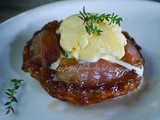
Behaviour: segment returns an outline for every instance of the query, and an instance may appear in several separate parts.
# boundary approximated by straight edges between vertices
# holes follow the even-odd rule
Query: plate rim
[[[44,8],[50,5],[56,6],[58,5],[67,4],[71,4],[84,3],[89,2],[87,3],[92,2],[98,3],[97,2],[99,1],[90,0],[81,0],[79,1],[75,0],[77,1],[72,0],[69,0],[65,1],[57,1],[49,3],[44,4],[33,8],[27,10],[12,17],[7,19],[7,20],[4,21],[0,23],[0,28],[6,24],[13,21],[14,20],[18,19],[17,18],[22,16],[23,18],[23,15],[27,14],[28,12],[32,12],[38,10],[36,9],[40,9],[44,7]],[[158,3],[160,7],[160,2],[154,1],[147,1],[139,0],[133,1],[125,0],[127,1],[123,0],[125,1],[117,1],[116,2],[121,3],[128,3],[126,4],[131,3],[135,3],[133,4],[138,3],[143,3],[147,4],[158,5]],[[116,1],[110,1],[111,0],[107,1],[103,0],[98,0],[102,2],[108,3],[106,2],[111,3],[112,3]]]

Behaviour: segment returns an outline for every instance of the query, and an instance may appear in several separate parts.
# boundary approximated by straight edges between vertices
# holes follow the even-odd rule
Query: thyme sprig
[[[18,102],[16,97],[14,95],[17,91],[21,84],[22,83],[20,82],[24,80],[19,80],[13,79],[11,81],[14,85],[15,86],[11,89],[7,89],[8,92],[5,92],[6,96],[7,94],[10,101],[7,102],[3,105],[7,106],[6,109],[7,109],[6,116],[9,112],[10,114],[11,109],[14,114],[14,108],[12,106],[13,101],[14,102]]]
[[[85,25],[86,30],[89,35],[92,33],[95,33],[96,31],[96,35],[99,36],[101,35],[101,31],[102,33],[103,31],[99,29],[98,28],[95,24],[95,28],[93,25],[93,21],[97,21],[95,22],[97,23],[105,21],[103,20],[110,21],[109,24],[110,25],[111,23],[115,23],[120,26],[120,21],[123,21],[121,17],[118,17],[118,15],[114,15],[114,13],[110,14],[100,14],[102,15],[97,14],[93,15],[95,14],[88,13],[85,11],[85,7],[83,7],[83,13],[80,11],[79,11],[81,15],[82,16],[77,16],[85,22],[82,24],[86,23],[86,27]]]

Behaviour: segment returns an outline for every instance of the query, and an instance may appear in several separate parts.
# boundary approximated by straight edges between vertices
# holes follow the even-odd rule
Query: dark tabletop
[[[61,0],[0,0],[0,23],[10,18],[23,12],[36,7],[49,3],[59,1]]]

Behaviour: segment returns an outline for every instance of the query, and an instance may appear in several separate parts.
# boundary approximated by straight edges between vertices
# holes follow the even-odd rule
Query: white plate
[[[85,1],[81,2],[77,1],[68,1],[64,2],[60,2],[48,4],[28,11],[21,14],[8,20],[0,25],[0,119],[3,120],[47,120],[51,119],[56,120],[73,120],[71,119],[79,120],[83,119],[90,120],[88,119],[97,120],[159,120],[160,118],[160,53],[159,55],[160,47],[160,3],[153,2],[135,1],[128,2],[128,1],[121,2],[103,1]],[[88,12],[110,13],[114,12],[123,18],[123,23],[121,24],[122,30],[127,31],[130,35],[134,37],[138,44],[142,47],[144,56],[146,61],[145,68],[145,83],[142,89],[138,93],[118,99],[113,99],[102,103],[87,107],[82,107],[74,106],[70,104],[62,102],[50,96],[42,89],[40,85],[37,81],[30,77],[30,75],[21,71],[22,60],[22,56],[21,56],[23,48],[26,42],[31,38],[33,33],[38,30],[47,23],[53,20],[63,20],[68,16],[79,12],[77,11],[82,10],[83,6],[85,6]],[[12,87],[9,81],[14,78],[21,79],[25,80],[22,85],[18,92],[17,96],[18,100],[18,104],[14,104],[13,106],[15,109],[15,114],[10,113],[9,115],[5,115],[6,110],[3,104],[7,101],[7,97],[4,93],[6,89]]]

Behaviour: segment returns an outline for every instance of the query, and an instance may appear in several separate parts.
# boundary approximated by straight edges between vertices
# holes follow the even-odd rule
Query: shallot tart
[[[69,58],[66,53],[64,49],[60,45],[60,41],[61,35],[56,32],[59,28],[62,22],[54,21],[47,24],[40,30],[34,33],[32,39],[28,41],[23,51],[23,61],[22,70],[25,72],[29,72],[32,77],[39,81],[42,87],[53,97],[63,101],[66,101],[75,105],[86,106],[98,103],[113,98],[120,96],[125,95],[134,90],[140,85],[142,78],[141,74],[140,76],[133,68],[132,70],[125,67],[116,63],[112,62],[102,59],[100,59],[96,62],[89,63],[85,64],[81,63],[80,61],[73,58]],[[129,64],[135,67],[142,69],[144,64],[144,60],[141,51],[141,47],[137,45],[134,39],[126,32],[122,32],[128,42],[125,46],[125,54],[120,60]],[[51,69],[51,65],[60,59],[59,65],[56,69]],[[90,69],[78,69],[82,66]],[[60,58],[61,54],[64,56],[61,60]],[[64,69],[66,68],[77,68],[75,69]],[[97,66],[96,69],[91,69],[94,68]]]

